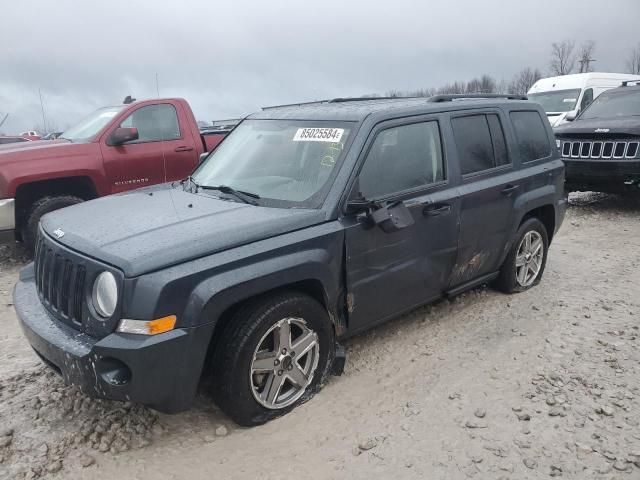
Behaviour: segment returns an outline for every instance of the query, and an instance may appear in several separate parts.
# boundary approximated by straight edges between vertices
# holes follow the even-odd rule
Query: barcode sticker
[[[293,141],[303,141],[326,142],[339,142],[344,132],[344,129],[338,128],[299,128],[296,132],[293,138]]]

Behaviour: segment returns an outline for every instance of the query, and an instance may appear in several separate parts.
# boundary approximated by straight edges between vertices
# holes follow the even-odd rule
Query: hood
[[[20,142],[4,144],[0,145],[0,154],[24,151],[39,151],[43,149],[61,145],[68,145],[72,143],[69,140],[61,139],[55,140],[40,140],[25,142]]]
[[[20,162],[22,165],[26,161],[58,159],[61,158],[68,159],[73,156],[79,155],[83,155],[95,148],[95,144],[89,143],[73,143],[67,140],[59,139],[59,140],[24,142],[0,145],[0,166],[4,166],[13,163]]]
[[[634,136],[640,136],[640,116],[630,116],[632,117],[612,118],[586,119],[578,119],[572,122],[568,122],[553,130],[556,136],[562,138],[568,138],[576,135],[583,136],[587,135],[591,137]]]
[[[57,241],[75,250],[120,268],[128,278],[148,272],[323,222],[326,216],[322,210],[268,208],[214,198],[206,194],[195,194],[183,191],[181,185],[174,189],[167,184],[102,198],[53,212],[41,218],[43,229],[55,239],[61,234],[58,229],[65,233]]]
[[[87,170],[87,159],[95,159],[99,153],[99,143],[74,143],[64,140],[25,142],[21,143],[0,145],[0,195],[11,196],[15,195],[15,190],[20,182],[27,181],[41,180],[58,176],[66,176],[70,171],[72,175],[78,175]]]

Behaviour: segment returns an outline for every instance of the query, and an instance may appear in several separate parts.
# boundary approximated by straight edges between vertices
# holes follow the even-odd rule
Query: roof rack
[[[309,105],[325,103],[329,102],[331,100],[319,100],[317,101],[303,102],[287,104],[277,105],[262,107],[261,108],[262,110],[275,109],[273,108],[289,107],[298,106]]]
[[[450,94],[436,95],[428,98],[427,102],[437,103],[465,99],[497,99],[499,98],[513,100],[528,100],[527,95],[506,94],[484,93],[475,93],[471,94]]]
[[[392,100],[399,99],[397,100],[419,98],[421,97],[405,96],[399,96],[395,97],[391,96],[381,96],[377,97],[353,97],[335,98],[328,101],[328,103],[335,103],[356,102],[361,101],[382,100]]]
[[[622,82],[621,85],[622,87],[626,87],[629,86],[629,83],[634,83],[640,85],[640,80],[636,79],[637,80],[627,80]]]
[[[399,97],[382,96],[378,97],[341,97],[330,99],[315,101],[287,104],[262,107],[262,110],[265,110],[283,107],[289,107],[298,106],[319,104],[326,103],[338,103],[357,102],[361,101],[384,100],[400,100],[407,99],[424,98],[422,97]]]

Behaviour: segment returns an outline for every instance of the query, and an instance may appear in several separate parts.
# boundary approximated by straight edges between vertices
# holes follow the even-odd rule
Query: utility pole
[[[41,91],[39,88],[39,95],[41,107],[42,117],[43,124],[42,127],[44,131],[41,133],[44,134],[48,133],[47,131],[45,114],[42,97]]]
[[[580,60],[579,59],[580,67],[580,73],[585,73],[589,72],[590,63],[596,61],[595,59],[586,57]]]

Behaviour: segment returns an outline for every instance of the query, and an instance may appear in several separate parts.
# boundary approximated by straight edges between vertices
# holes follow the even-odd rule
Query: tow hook
[[[346,351],[344,346],[335,341],[335,355],[331,367],[331,375],[335,376],[339,376],[343,373],[346,361]]]

